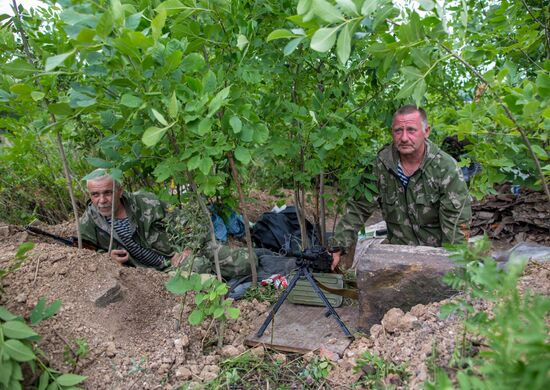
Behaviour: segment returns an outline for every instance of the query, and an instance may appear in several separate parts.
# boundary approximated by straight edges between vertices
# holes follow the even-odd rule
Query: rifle
[[[58,236],[35,227],[28,225],[25,228],[25,230],[33,233],[51,238],[68,246],[74,247],[78,247],[78,239],[76,236],[64,237]],[[91,242],[87,240],[82,240],[82,246],[87,249],[95,251],[98,249],[96,245]]]

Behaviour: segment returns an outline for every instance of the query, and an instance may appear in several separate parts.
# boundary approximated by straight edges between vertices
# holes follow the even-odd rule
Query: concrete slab
[[[285,301],[277,313],[274,320],[268,327],[261,338],[256,338],[256,333],[268,315],[263,316],[256,321],[253,334],[246,338],[245,344],[251,347],[261,345],[281,351],[303,353],[324,348],[341,356],[352,340],[346,337],[334,318],[325,316],[326,308],[320,307],[297,305]],[[357,325],[358,315],[358,306],[344,306],[335,310],[351,332],[354,333]]]

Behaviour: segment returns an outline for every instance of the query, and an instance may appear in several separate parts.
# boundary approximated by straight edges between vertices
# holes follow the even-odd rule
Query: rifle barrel
[[[33,233],[49,237],[62,243],[68,246],[74,246],[74,242],[73,240],[61,237],[45,231],[35,227],[29,225],[25,227],[25,230],[29,231]]]

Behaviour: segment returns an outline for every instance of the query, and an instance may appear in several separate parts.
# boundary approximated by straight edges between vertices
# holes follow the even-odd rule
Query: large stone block
[[[370,246],[364,241],[358,243],[356,250],[355,257],[357,264],[357,282],[359,290],[359,298],[360,312],[359,327],[368,331],[372,325],[380,323],[385,313],[392,308],[399,308],[406,312],[416,304],[426,304],[447,298],[457,293],[442,281],[443,275],[455,268],[453,261],[448,258],[448,254],[444,249],[422,246],[386,245],[380,244]]]

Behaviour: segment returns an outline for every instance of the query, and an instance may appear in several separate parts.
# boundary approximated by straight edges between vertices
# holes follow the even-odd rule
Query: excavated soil
[[[39,324],[36,329],[43,338],[39,345],[49,359],[50,365],[62,371],[70,370],[63,357],[67,345],[78,339],[85,340],[89,344],[90,353],[77,364],[75,372],[88,377],[83,386],[88,389],[173,389],[185,383],[200,386],[219,375],[221,361],[242,354],[246,349],[242,341],[253,331],[253,320],[266,315],[268,303],[240,301],[234,304],[241,309],[241,317],[229,322],[225,332],[225,344],[221,349],[215,346],[216,336],[207,322],[200,327],[190,327],[186,321],[193,297],[188,296],[182,307],[181,298],[168,293],[163,285],[171,275],[150,269],[121,267],[111,261],[107,255],[71,248],[32,236],[19,228],[3,226],[0,230],[0,267],[4,268],[13,261],[19,244],[30,240],[38,242],[20,268],[3,279],[0,303],[16,314],[28,317],[40,297],[45,297],[49,303],[60,298],[63,306],[55,316]],[[317,351],[334,361],[334,366],[323,388],[351,389],[364,372],[353,373],[359,355],[368,350],[396,364],[405,363],[408,377],[404,384],[400,378],[388,376],[386,385],[398,388],[420,388],[420,384],[430,377],[430,366],[448,366],[462,330],[459,319],[454,316],[442,321],[438,316],[439,308],[444,302],[416,306],[407,314],[395,308],[387,313],[381,325],[374,325],[369,336],[360,334],[341,357],[324,351]],[[521,287],[550,296],[550,263],[529,265],[521,281]],[[118,288],[122,298],[104,307],[96,305],[97,299],[113,288]],[[47,227],[49,231],[65,236],[74,235],[74,227],[70,222],[60,225]],[[304,386],[298,382],[294,389]],[[476,302],[483,309],[484,302]]]

